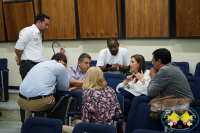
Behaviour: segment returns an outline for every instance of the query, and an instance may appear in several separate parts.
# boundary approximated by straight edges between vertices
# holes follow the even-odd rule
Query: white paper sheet
[[[131,93],[136,96],[139,96],[143,93],[137,91],[125,88],[125,90]]]

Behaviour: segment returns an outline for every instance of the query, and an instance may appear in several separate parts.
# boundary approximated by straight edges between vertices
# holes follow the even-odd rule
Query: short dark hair
[[[131,56],[131,58],[135,58],[136,62],[140,64],[140,67],[138,69],[139,74],[141,71],[142,70],[144,74],[147,68],[146,64],[145,59],[142,55],[138,54],[135,55]],[[136,79],[136,83],[138,80],[139,79]]]
[[[45,14],[39,14],[35,17],[34,22],[35,25],[39,19],[41,22],[45,21],[45,17],[46,19],[50,19],[50,17]]]
[[[64,63],[67,64],[67,59],[65,55],[60,53],[57,53],[53,55],[51,59],[51,60],[55,60],[58,61],[63,60]]]
[[[89,58],[91,61],[91,56],[90,55],[86,53],[83,53],[79,56],[78,61],[82,61],[81,62],[85,59],[83,58]]]
[[[162,64],[167,64],[171,62],[171,55],[170,51],[165,48],[160,48],[156,50],[152,53],[154,55],[154,59],[156,62],[159,58],[160,59]]]
[[[108,42],[112,41],[116,41],[118,43],[117,39],[115,38],[109,38],[107,41],[107,45],[108,43]]]

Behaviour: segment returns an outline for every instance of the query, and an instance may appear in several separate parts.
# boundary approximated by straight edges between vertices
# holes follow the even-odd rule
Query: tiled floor
[[[14,122],[4,121],[0,121],[0,133],[20,133],[21,129],[21,124],[22,126],[21,122]]]

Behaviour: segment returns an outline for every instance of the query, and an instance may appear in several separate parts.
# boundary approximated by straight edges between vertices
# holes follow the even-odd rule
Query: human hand
[[[154,76],[157,76],[157,70],[156,72],[155,68],[151,68],[150,71],[149,76],[150,74],[150,78]]]
[[[70,87],[68,91],[74,91],[78,88],[74,87],[71,87],[71,89]]]
[[[112,66],[108,69],[111,71],[116,71],[117,67],[118,66],[120,66],[116,64],[112,64]]]
[[[21,64],[21,61],[16,55],[15,60],[18,66]]]
[[[62,64],[66,67],[66,64],[63,60],[59,60],[61,61],[57,61]]]
[[[133,74],[128,76],[127,75],[126,82],[129,82],[133,80],[133,76],[135,75],[134,71]]]
[[[136,74],[134,74],[135,76],[138,80],[142,80],[143,78],[143,73],[142,69],[140,74],[139,72]]]
[[[124,72],[125,70],[124,66],[122,65],[120,65],[119,68],[120,72]]]

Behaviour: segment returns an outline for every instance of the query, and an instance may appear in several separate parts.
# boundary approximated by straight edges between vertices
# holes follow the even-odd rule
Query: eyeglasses
[[[150,61],[155,62],[153,61],[157,62],[157,60],[153,59]]]

